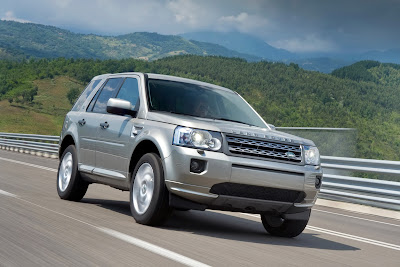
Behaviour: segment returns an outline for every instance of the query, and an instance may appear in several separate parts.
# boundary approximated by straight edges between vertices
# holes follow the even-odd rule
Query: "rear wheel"
[[[295,237],[301,234],[304,230],[308,223],[309,219],[303,220],[292,220],[284,219],[280,217],[271,216],[263,215],[262,213],[261,217],[262,223],[267,232],[273,236],[286,237],[290,238]]]
[[[71,145],[66,148],[61,157],[58,169],[57,180],[57,191],[60,198],[67,200],[78,201],[82,199],[86,192],[89,184],[81,178],[80,174],[77,168],[78,163],[76,150],[74,145]]]
[[[164,173],[160,157],[154,153],[147,153],[139,161],[133,173],[132,177],[130,193],[130,206],[132,215],[136,221],[141,224],[157,226],[155,225],[160,225],[165,222],[171,212],[171,208],[169,206],[169,198],[168,191],[165,185],[164,178]]]

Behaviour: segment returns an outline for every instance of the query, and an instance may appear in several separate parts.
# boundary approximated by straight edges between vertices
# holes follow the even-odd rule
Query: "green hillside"
[[[30,23],[20,23],[12,21],[4,21],[0,20],[0,59],[45,58],[56,58],[60,57],[73,58],[112,59],[135,58],[149,60],[153,60],[174,55],[190,54],[201,55],[218,55],[228,57],[239,57],[252,61],[259,60],[256,56],[247,55],[231,50],[219,45],[194,41],[189,41],[179,36],[167,35],[162,35],[155,33],[139,32],[125,35],[115,36],[103,36],[88,34],[77,34],[56,27]]]
[[[10,61],[0,61],[0,105],[3,110],[5,107],[14,108],[10,111],[0,111],[0,131],[10,131],[10,127],[14,127],[12,131],[27,132],[26,128],[17,128],[17,117],[10,122],[1,123],[9,115],[3,112],[13,112],[14,117],[17,110],[48,116],[55,124],[47,133],[53,134],[61,129],[62,119],[69,107],[67,94],[77,88],[81,90],[92,77],[99,74],[132,71],[153,72],[191,78],[224,86],[237,91],[260,113],[267,122],[279,126],[324,127],[345,127],[358,129],[356,157],[396,160],[400,160],[400,88],[390,73],[386,78],[385,74],[398,70],[399,65],[377,65],[372,72],[376,77],[376,81],[353,80],[316,72],[306,71],[293,64],[289,65],[265,62],[249,63],[243,60],[218,57],[186,56],[176,56],[150,62],[132,59],[115,60],[63,59],[50,60],[43,59],[20,62]],[[31,123],[37,125],[43,123],[32,118]]]
[[[371,61],[367,60],[358,62],[349,66],[343,67],[336,70],[332,72],[332,75],[336,76],[336,77],[358,81],[374,82],[376,84],[386,86],[400,86],[400,65],[396,64],[388,63],[381,63],[377,61]]]

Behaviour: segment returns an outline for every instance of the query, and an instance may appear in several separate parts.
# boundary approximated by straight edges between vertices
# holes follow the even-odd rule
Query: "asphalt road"
[[[0,266],[156,266],[173,266],[185,264],[192,266],[282,266],[400,266],[400,220],[362,214],[315,205],[308,228],[298,237],[291,239],[272,237],[265,232],[258,217],[246,214],[210,211],[197,211],[175,212],[165,226],[158,228],[136,224],[130,214],[128,193],[100,185],[91,185],[84,199],[80,202],[70,202],[59,199],[56,190],[56,169],[59,161],[19,153],[0,150]]]

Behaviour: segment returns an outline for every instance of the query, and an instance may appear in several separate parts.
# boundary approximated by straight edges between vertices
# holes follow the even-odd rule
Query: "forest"
[[[299,65],[267,62],[248,62],[242,59],[211,56],[201,56],[185,55],[169,57],[150,62],[136,59],[106,60],[80,59],[34,59],[18,61],[0,60],[0,106],[4,106],[2,113],[7,112],[6,105],[13,108],[43,114],[55,123],[55,130],[41,132],[47,134],[58,134],[61,127],[63,118],[80,92],[94,75],[133,71],[165,74],[195,79],[223,86],[236,91],[246,99],[268,123],[279,126],[357,128],[356,157],[394,160],[400,160],[400,86],[400,65],[379,63],[374,61],[364,61],[336,70],[331,74],[302,70]],[[46,94],[51,94],[51,88],[56,88],[55,98],[58,103],[46,107]],[[0,131],[10,131],[9,124],[18,121],[17,117],[10,122],[1,121],[6,114],[0,114],[0,121]],[[16,130],[25,131],[25,128]]]

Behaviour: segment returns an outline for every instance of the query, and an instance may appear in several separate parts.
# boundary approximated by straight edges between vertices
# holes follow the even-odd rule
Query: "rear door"
[[[81,161],[79,168],[80,171],[88,172],[92,172],[96,165],[96,152],[98,144],[98,133],[101,129],[101,124],[103,120],[103,117],[106,111],[106,106],[108,99],[114,95],[122,82],[122,78],[109,78],[104,84],[102,88],[98,90],[96,94],[91,101],[86,111],[81,113],[78,123],[80,147]]]
[[[97,131],[96,122],[99,118],[98,114],[94,114],[86,111],[86,107],[85,103],[90,103],[94,101],[87,98],[91,97],[94,100],[98,94],[95,96],[95,89],[101,86],[102,79],[92,80],[83,92],[79,98],[76,102],[72,110],[74,114],[74,121],[77,125],[78,139],[78,144],[77,148],[79,149],[79,160],[79,170],[89,172],[94,169],[95,165],[96,136],[95,132]]]
[[[131,148],[135,138],[141,128],[138,123],[138,119],[128,115],[118,115],[106,113],[102,118],[102,122],[105,126],[98,131],[98,137],[96,153],[96,167],[94,171],[95,174],[106,176],[110,178],[121,179],[127,178],[129,161],[132,153]],[[139,111],[139,76],[130,75],[124,78],[122,85],[114,97],[116,98],[130,101],[135,111]]]

